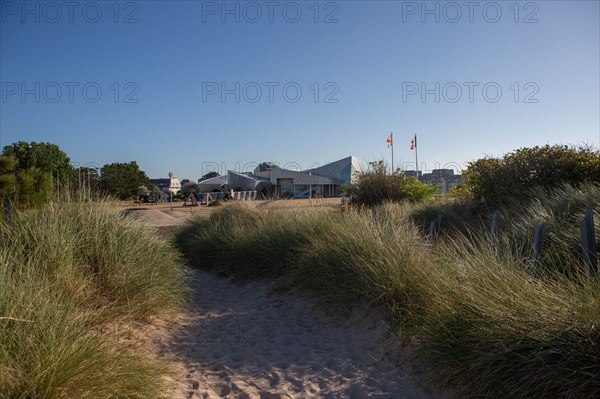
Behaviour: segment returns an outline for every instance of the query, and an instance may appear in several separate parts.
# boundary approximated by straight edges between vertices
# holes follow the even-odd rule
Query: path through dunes
[[[431,398],[402,366],[396,366],[390,359],[399,348],[395,338],[388,333],[380,315],[364,310],[343,321],[336,322],[308,302],[290,294],[271,294],[271,282],[254,282],[241,285],[194,269],[192,278],[193,302],[185,313],[180,324],[170,331],[170,336],[160,339],[160,350],[167,355],[174,355],[179,359],[182,375],[173,382],[173,397],[178,398],[392,398]]]

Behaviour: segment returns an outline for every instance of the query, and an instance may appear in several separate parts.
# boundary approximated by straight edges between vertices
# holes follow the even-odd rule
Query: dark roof
[[[158,179],[149,179],[149,182],[161,188],[169,187],[170,183],[170,179],[168,178],[162,178]]]
[[[278,166],[275,163],[271,162],[264,162],[260,164],[259,164],[257,169],[261,172],[266,171],[272,170],[274,168]]]

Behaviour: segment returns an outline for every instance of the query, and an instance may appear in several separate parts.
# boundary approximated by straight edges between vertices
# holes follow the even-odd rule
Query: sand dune
[[[179,361],[182,375],[172,381],[173,398],[391,398],[432,398],[408,371],[406,365],[396,365],[393,361],[400,349],[395,339],[388,332],[381,315],[365,308],[354,312],[352,316],[343,320],[327,315],[308,301],[291,294],[270,294],[272,286],[264,282],[238,285],[229,280],[216,277],[205,272],[193,271],[193,301],[178,326],[171,330],[169,336],[162,337],[158,345],[162,355],[175,356]]]

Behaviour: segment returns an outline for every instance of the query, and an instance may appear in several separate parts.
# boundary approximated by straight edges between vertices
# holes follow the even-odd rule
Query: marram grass
[[[193,265],[241,278],[280,277],[284,285],[310,290],[340,312],[357,302],[371,303],[385,311],[402,341],[411,347],[415,362],[425,379],[460,396],[481,397],[550,397],[579,398],[600,396],[600,276],[589,278],[582,266],[577,239],[585,205],[591,204],[600,212],[600,187],[585,186],[579,189],[565,187],[550,191],[539,191],[530,202],[501,209],[502,217],[496,247],[491,244],[487,222],[492,211],[466,203],[463,209],[454,202],[414,205],[387,204],[377,208],[375,225],[370,211],[349,211],[314,209],[281,210],[226,206],[206,220],[195,220],[178,232],[176,242]],[[545,255],[538,265],[531,264],[531,233],[534,226],[545,219],[549,224]],[[454,216],[442,219],[442,234],[434,244],[426,238],[420,220],[435,209]]]
[[[153,317],[167,315],[182,303],[185,293],[184,273],[177,253],[173,248],[140,225],[120,217],[118,210],[107,203],[93,204],[65,204],[61,207],[16,214],[11,227],[1,226],[0,234],[0,398],[138,398],[161,397],[164,391],[161,378],[168,367],[114,333],[110,333],[109,324],[143,321]]]

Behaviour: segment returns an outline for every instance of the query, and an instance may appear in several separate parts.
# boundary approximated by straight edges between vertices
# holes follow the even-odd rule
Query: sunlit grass
[[[177,309],[184,299],[185,289],[184,273],[177,252],[168,244],[140,225],[119,216],[119,210],[106,203],[89,204],[66,204],[60,207],[15,214],[12,226],[0,227],[0,318],[0,380],[0,398],[138,398],[161,397],[164,389],[161,377],[168,366],[157,361],[132,343],[128,343],[108,328],[109,324],[126,324],[134,320],[141,322],[157,316],[165,316]]]
[[[411,346],[417,365],[426,379],[460,394],[495,397],[594,397],[600,394],[600,277],[588,278],[583,269],[578,245],[579,225],[586,204],[591,204],[600,212],[600,187],[589,186],[578,189],[567,187],[548,192],[538,192],[530,203],[513,205],[502,210],[498,242],[492,246],[489,233],[489,219],[493,210],[467,203],[461,204],[451,201],[414,205],[384,205],[376,209],[376,224],[368,210],[343,212],[335,209],[294,209],[282,210],[227,206],[213,214],[208,220],[194,220],[179,232],[176,242],[194,265],[241,278],[279,277],[284,286],[309,290],[340,312],[359,302],[368,302],[384,310],[402,341]],[[532,228],[543,220],[549,224],[545,255],[534,268],[530,260]],[[443,214],[442,234],[434,244],[426,238],[423,225],[438,213]]]

